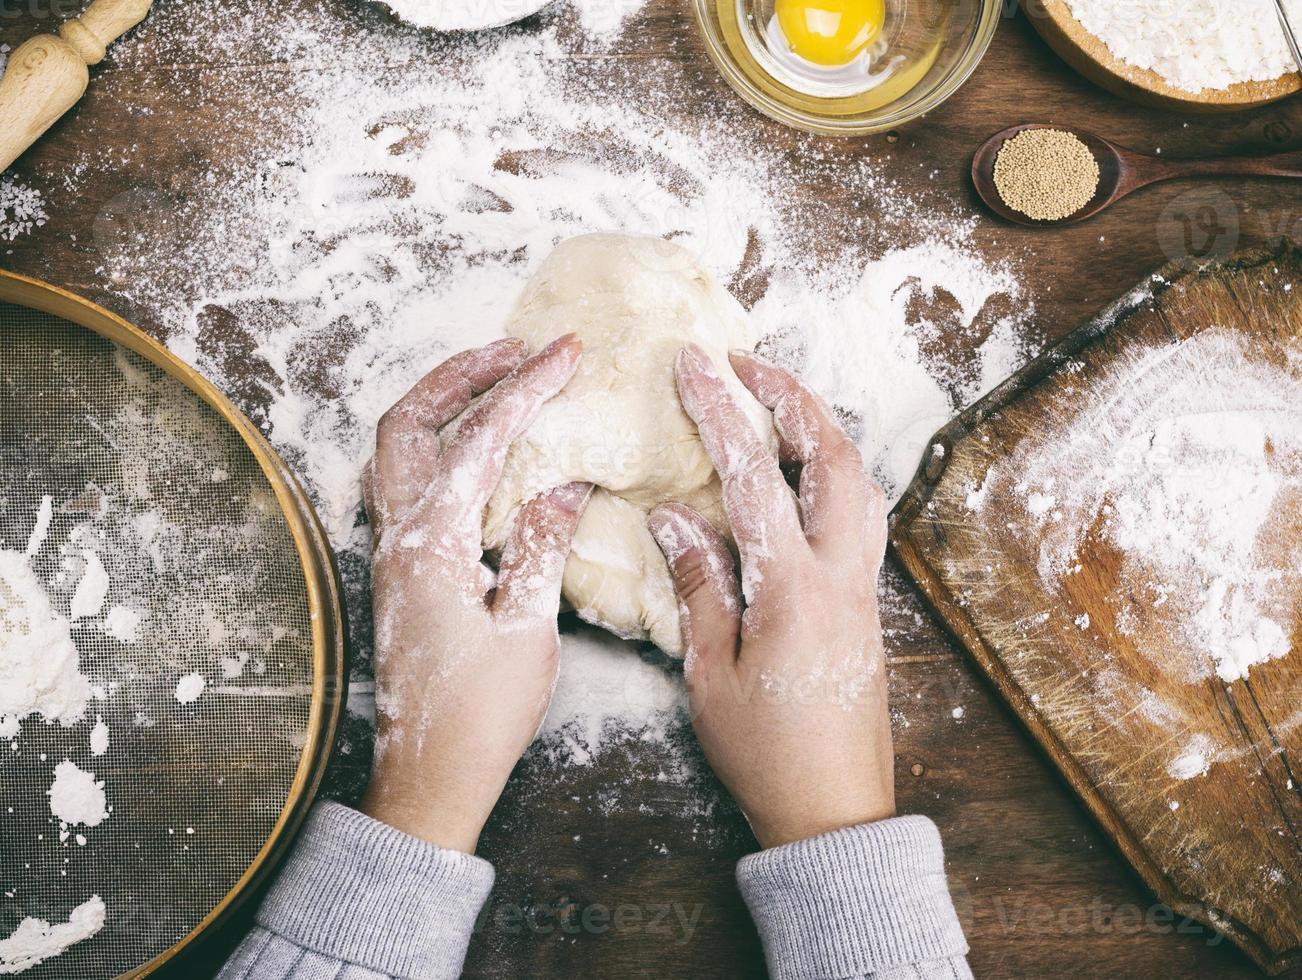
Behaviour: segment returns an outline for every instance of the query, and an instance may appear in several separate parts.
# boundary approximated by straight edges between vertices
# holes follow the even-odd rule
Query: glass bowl
[[[758,111],[784,124],[821,135],[852,136],[886,131],[921,116],[941,104],[965,82],[982,59],[994,35],[1006,0],[889,0],[892,40],[888,65],[875,86],[856,95],[816,94],[789,86],[760,49],[745,39],[760,34],[754,14],[767,0],[691,0],[710,57],[730,86]]]

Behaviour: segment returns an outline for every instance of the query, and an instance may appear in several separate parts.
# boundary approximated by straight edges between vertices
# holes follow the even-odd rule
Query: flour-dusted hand
[[[860,454],[823,402],[786,372],[745,355],[731,357],[737,375],[760,402],[773,411],[784,461],[801,467],[799,501],[791,491],[776,460],[760,442],[707,360],[690,347],[678,356],[677,375],[680,395],[724,483],[724,504],[740,555],[740,585],[729,546],[703,517],[678,504],[653,510],[649,525],[670,564],[680,602],[686,652],[685,670],[696,730],[708,760],[742,807],[762,845],[770,847],[894,815],[893,758],[876,587],[885,545],[885,501],[881,491],[865,474]]]
[[[521,508],[495,574],[484,562],[480,543],[483,509],[499,478],[508,447],[573,375],[580,356],[580,343],[564,336],[530,359],[520,341],[507,340],[454,356],[429,374],[384,416],[378,428],[376,451],[365,476],[365,495],[376,541],[373,573],[377,725],[375,765],[361,809],[377,819],[443,847],[473,853],[481,830],[508,777],[544,718],[558,671],[557,617],[562,571],[573,534],[592,487],[569,483],[534,497]]]

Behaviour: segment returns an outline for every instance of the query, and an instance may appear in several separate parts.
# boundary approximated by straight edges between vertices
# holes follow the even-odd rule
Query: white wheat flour
[[[96,779],[95,774],[81,769],[72,761],[65,759],[55,767],[53,781],[48,791],[50,811],[64,825],[71,826],[80,824],[89,827],[98,826],[108,815],[104,783]]]
[[[115,605],[109,610],[104,619],[103,628],[106,633],[121,642],[127,644],[135,643],[139,639],[141,616],[136,610],[120,605]]]
[[[96,722],[92,728],[89,738],[89,744],[92,755],[99,756],[107,752],[110,742],[110,729],[101,716],[97,716]]]
[[[196,672],[191,672],[180,677],[176,685],[174,696],[176,701],[182,704],[190,704],[197,700],[205,689],[206,683],[202,675]]]
[[[78,584],[71,600],[69,616],[71,620],[99,616],[110,587],[110,578],[97,552],[87,549],[82,551],[83,569]]]
[[[55,923],[32,917],[24,918],[10,936],[0,941],[0,974],[17,974],[61,953],[69,947],[94,935],[102,929],[105,921],[105,904],[97,894],[72,910],[67,922]]]
[[[1154,71],[1172,86],[1195,94],[1206,89],[1223,89],[1237,83],[1274,80],[1297,70],[1279,22],[1274,0],[1143,0],[1066,0],[1074,17],[1092,34],[1099,38],[1117,58],[1137,67]],[[1295,26],[1302,28],[1302,21],[1295,18],[1300,11],[1291,6]]]
[[[43,546],[52,516],[52,501],[47,495],[40,506],[29,542],[24,552],[0,549],[0,739],[18,736],[23,719],[37,713],[45,721],[70,726],[81,718],[91,693],[90,681],[80,672],[78,655],[69,621],[54,609],[46,589],[31,567],[31,559]]]
[[[1243,679],[1254,666],[1290,653],[1290,634],[1302,613],[1302,567],[1284,523],[1300,504],[1302,460],[1302,349],[1284,366],[1251,357],[1238,333],[1210,328],[1182,342],[1130,353],[1088,392],[1088,408],[1067,423],[1067,436],[1044,441],[1032,435],[968,497],[972,509],[984,508],[991,485],[1016,494],[1028,516],[1027,532],[1040,540],[1039,574],[1052,593],[1080,571],[1079,552],[1089,536],[1102,537],[1122,554],[1124,593],[1113,597],[1119,611],[1136,599],[1164,612],[1184,632],[1191,654],[1187,664],[1165,664],[1194,684],[1206,676],[1209,663],[1224,682]]]

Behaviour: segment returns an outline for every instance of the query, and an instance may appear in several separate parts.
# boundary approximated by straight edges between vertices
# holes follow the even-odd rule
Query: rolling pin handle
[[[106,53],[106,45],[101,41],[78,19],[65,21],[58,29],[59,35],[87,65],[93,65],[102,60]]]
[[[143,20],[151,8],[153,0],[95,0],[79,18],[64,22],[59,29],[60,35],[72,46],[88,65],[97,64],[105,55],[107,46],[127,31]]]

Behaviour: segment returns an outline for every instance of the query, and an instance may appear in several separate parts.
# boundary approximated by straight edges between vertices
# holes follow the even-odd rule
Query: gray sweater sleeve
[[[940,834],[926,817],[908,816],[857,826],[766,850],[743,858],[736,869],[740,888],[760,932],[771,976],[776,980],[970,980],[972,975],[965,959],[968,948],[947,887]]]
[[[487,861],[422,842],[339,804],[323,803],[314,808],[291,855],[258,912],[257,925],[224,966],[218,980],[384,980],[389,977],[449,980],[459,975],[477,916],[491,889],[495,874]],[[939,833],[926,817],[904,817],[846,829],[751,855],[740,861],[737,874],[743,895],[758,926],[773,980],[970,980],[964,937],[947,890]]]
[[[255,927],[223,967],[218,980],[380,980],[392,977],[449,980],[459,975],[477,917],[494,883],[492,865],[474,856],[446,850],[410,836],[341,805],[327,802],[314,807],[290,856],[258,912]]]

